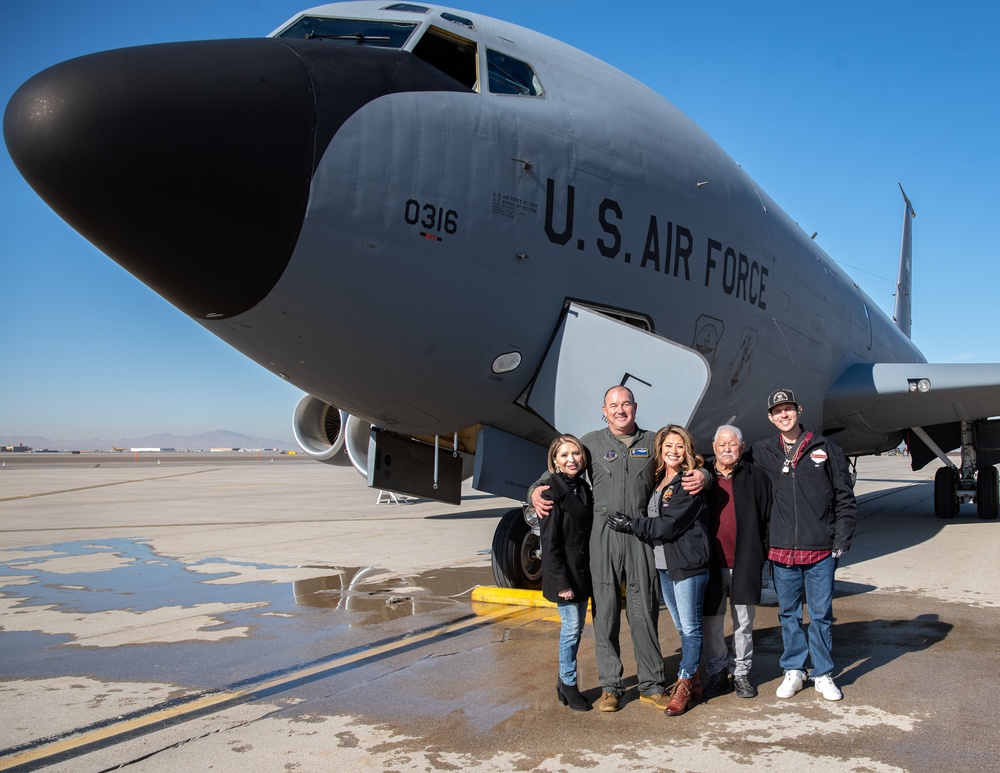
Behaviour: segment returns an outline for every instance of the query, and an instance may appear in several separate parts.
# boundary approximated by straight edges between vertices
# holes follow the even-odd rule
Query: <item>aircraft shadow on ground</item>
[[[835,623],[833,632],[837,657],[842,663],[853,663],[838,674],[838,684],[851,685],[860,677],[884,666],[903,655],[921,651],[933,646],[946,639],[953,627],[952,623],[943,622],[937,614],[926,613],[909,620],[876,620]]]
[[[943,641],[951,632],[953,625],[941,620],[937,614],[922,614],[912,619],[876,619],[833,623],[834,662],[850,665],[834,673],[840,687],[852,685],[865,675],[884,667],[902,656],[927,649]],[[782,671],[779,662],[783,649],[780,626],[770,626],[754,630],[754,680],[756,684],[780,677]],[[668,657],[665,646],[664,651],[667,674],[675,674],[680,660],[679,652]]]
[[[933,482],[928,482],[886,493],[878,492],[859,498],[858,517],[851,548],[840,561],[841,567],[884,556],[916,546],[933,538],[942,530],[952,524],[979,523],[985,528],[996,521],[983,520],[978,517],[975,504],[962,504],[955,519],[940,519],[935,516],[933,504]]]
[[[501,508],[493,508],[481,510],[450,513],[426,516],[425,520],[467,520],[490,519],[499,519],[511,508],[507,507]]]
[[[463,502],[466,502],[474,500],[491,499],[495,498],[495,495],[487,493],[481,493],[468,495],[463,494],[462,499]]]
[[[839,687],[854,685],[861,677],[884,667],[902,656],[927,649],[943,641],[951,632],[953,625],[941,620],[937,614],[922,614],[912,619],[882,619],[834,623],[833,632],[835,662],[852,664],[834,673]],[[751,677],[753,682],[761,687],[762,696],[772,686],[762,687],[763,683],[778,679],[783,674],[779,663],[783,648],[780,626],[768,626],[754,629],[754,665]],[[661,610],[660,629],[666,679],[668,685],[675,680],[680,662],[680,647],[677,633],[669,623],[665,610]],[[623,683],[629,691],[624,697],[623,704],[637,699],[637,676],[633,673],[625,676]],[[600,697],[600,687],[581,691],[590,701]],[[623,647],[628,647],[627,636],[623,640]],[[733,696],[723,696],[722,700],[728,700]]]
[[[877,586],[864,583],[858,583],[839,580],[835,580],[835,586],[834,597],[839,598],[859,595],[877,590]]]

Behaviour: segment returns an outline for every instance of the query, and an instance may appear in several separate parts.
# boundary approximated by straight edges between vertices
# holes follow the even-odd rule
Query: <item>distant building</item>
[[[16,446],[8,445],[0,447],[0,451],[5,452],[31,452],[33,449],[22,444]]]
[[[144,447],[134,447],[129,449],[130,452],[137,453],[158,453],[164,450],[160,448]]]
[[[224,453],[235,452],[240,450],[239,448],[231,447],[213,447],[208,450],[213,453]]]

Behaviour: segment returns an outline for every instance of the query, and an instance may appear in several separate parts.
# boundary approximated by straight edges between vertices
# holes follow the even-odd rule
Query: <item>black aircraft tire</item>
[[[539,540],[524,520],[521,508],[516,508],[506,512],[501,519],[494,534],[491,555],[494,579],[498,587],[532,590],[539,590],[541,586],[541,560],[536,557],[539,547]]]
[[[942,467],[935,472],[934,485],[934,507],[935,515],[940,519],[951,519],[957,515],[959,507],[957,496],[958,471],[950,467]]]
[[[1000,493],[1000,480],[996,466],[978,470],[976,501],[979,518],[987,520],[993,520],[997,518],[1000,511],[1000,501],[998,497]]]

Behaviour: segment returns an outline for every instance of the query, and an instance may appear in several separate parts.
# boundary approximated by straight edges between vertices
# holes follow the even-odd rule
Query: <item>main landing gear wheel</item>
[[[492,547],[492,565],[495,582],[499,587],[537,590],[541,588],[542,574],[539,539],[525,522],[521,507],[506,512],[498,525],[494,535]]]
[[[958,514],[959,506],[957,491],[959,476],[958,470],[952,467],[942,467],[936,471],[934,481],[934,507],[935,515],[941,519],[952,519]]]
[[[998,485],[998,474],[997,467],[990,467],[979,470],[977,475],[976,494],[977,511],[980,518],[991,520],[996,519],[1000,510],[1000,501],[997,496],[1000,492],[1000,485]]]

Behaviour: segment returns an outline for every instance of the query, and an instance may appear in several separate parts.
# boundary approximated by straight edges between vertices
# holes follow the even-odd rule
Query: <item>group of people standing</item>
[[[543,595],[558,606],[561,622],[557,698],[578,712],[592,708],[579,689],[576,661],[588,604],[591,599],[598,676],[603,694],[592,705],[602,711],[618,711],[625,691],[619,639],[623,592],[634,651],[640,700],[675,717],[698,702],[733,691],[744,699],[758,695],[751,678],[755,605],[760,604],[763,563],[771,560],[784,648],[780,663],[785,675],[776,696],[787,699],[803,688],[811,658],[813,686],[829,701],[843,697],[832,677],[832,601],[836,560],[849,548],[856,518],[856,505],[844,454],[831,440],[800,426],[800,408],[791,390],[777,390],[767,398],[768,415],[779,435],[759,441],[747,452],[740,429],[726,424],[715,432],[710,465],[696,452],[694,439],[684,427],[669,424],[654,434],[636,425],[636,402],[631,390],[617,385],[606,392],[602,408],[608,427],[582,436],[560,435],[549,447],[548,472],[528,490],[530,501],[541,519]],[[668,687],[658,634],[660,597],[667,608],[681,639],[681,657],[676,681]],[[724,616],[729,605],[734,629],[732,650],[725,643]],[[810,621],[807,632],[802,625],[802,601],[808,604]],[[706,681],[700,677],[704,655]]]

